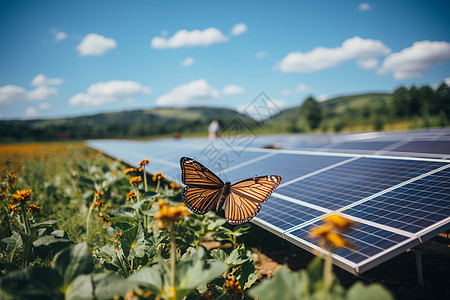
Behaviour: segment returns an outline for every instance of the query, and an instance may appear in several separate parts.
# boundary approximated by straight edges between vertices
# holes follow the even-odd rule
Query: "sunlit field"
[[[151,299],[215,298],[228,299],[246,299],[287,292],[282,290],[284,285],[294,281],[309,288],[303,291],[292,289],[287,298],[303,295],[350,298],[367,293],[386,299],[392,298],[390,293],[379,285],[366,286],[358,282],[347,291],[334,279],[330,256],[316,257],[307,269],[299,272],[290,272],[285,267],[279,270],[273,280],[262,280],[258,275],[258,254],[245,245],[245,237],[250,229],[249,225],[229,226],[222,217],[212,213],[201,215],[192,214],[181,201],[179,186],[166,180],[162,173],[144,177],[145,167],[150,163],[145,158],[139,163],[140,169],[132,168],[85,147],[83,143],[38,143],[0,145],[2,184],[0,216],[2,227],[0,295],[5,299],[50,298],[73,299],[83,295],[88,299],[98,298]],[[325,220],[328,225],[310,232],[331,251],[348,243],[338,234],[342,230],[351,230],[351,222],[337,216]]]

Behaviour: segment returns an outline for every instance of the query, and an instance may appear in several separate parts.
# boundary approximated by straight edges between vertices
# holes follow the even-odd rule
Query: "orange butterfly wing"
[[[205,214],[206,212],[215,208],[219,199],[224,184],[221,179],[203,165],[193,159],[185,157],[181,157],[180,162],[182,173],[182,182],[186,185],[182,192],[182,198],[188,208],[197,214]]]
[[[263,176],[246,179],[235,184],[230,187],[230,193],[224,203],[225,217],[228,223],[235,225],[244,223],[252,219],[261,209],[261,203],[266,201],[281,182],[282,178],[276,175],[266,175],[268,176]]]

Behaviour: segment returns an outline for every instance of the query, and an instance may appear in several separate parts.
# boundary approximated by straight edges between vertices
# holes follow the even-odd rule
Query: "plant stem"
[[[324,258],[323,280],[324,287],[326,291],[329,291],[333,283],[332,263],[332,259],[331,252],[329,252]]]
[[[147,182],[147,178],[145,169],[145,165],[144,164],[143,169],[144,184],[144,188],[145,192],[148,192]]]
[[[26,216],[26,212],[25,205],[23,201],[20,202],[22,214],[22,220],[24,224],[24,228],[25,232],[26,235],[30,235],[30,226],[28,220]]]
[[[95,200],[95,197],[89,208],[87,219],[86,228],[86,242],[90,241],[89,240],[89,235],[90,219],[93,208],[93,204]]]
[[[171,224],[169,228],[170,232],[171,248],[170,258],[171,272],[171,283],[173,287],[175,287],[175,283],[176,275],[175,270],[176,272],[176,246],[175,235],[173,229],[173,224]]]
[[[158,193],[160,185],[160,180],[161,180],[158,176],[158,180],[155,192]]]

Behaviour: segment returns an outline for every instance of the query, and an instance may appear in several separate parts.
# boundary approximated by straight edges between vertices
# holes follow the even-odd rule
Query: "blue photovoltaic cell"
[[[291,228],[295,226],[311,220],[324,214],[324,213],[311,208],[306,207],[298,204],[283,200],[272,196],[268,201],[262,204],[262,208],[260,212],[257,216],[257,219],[260,219],[275,226],[279,228],[283,231]]]
[[[358,263],[368,258],[392,247],[399,243],[408,239],[408,237],[368,225],[366,224],[358,223],[353,226],[353,230],[343,234],[342,237],[351,243],[347,246],[334,250],[333,253],[355,263]],[[311,237],[311,231],[315,228],[324,224],[322,220],[310,225],[290,232],[291,235],[311,243],[317,246],[319,246],[317,239]]]
[[[428,176],[396,189],[392,191],[343,211],[346,214],[395,228],[407,231],[412,233],[416,233],[425,228],[450,216],[450,168],[448,168]]]
[[[236,180],[243,179],[254,176],[259,176],[272,174],[273,175],[278,175],[282,177],[284,183],[296,178],[306,175],[310,173],[348,159],[350,158],[348,157],[313,155],[290,154],[284,153],[278,153],[276,155],[264,158],[251,164],[227,172],[227,176],[231,179]]]
[[[288,185],[277,188],[277,193],[284,195],[332,210],[336,210],[381,191],[437,168],[446,163],[414,160],[402,160],[367,158],[361,158],[356,160]]]
[[[216,151],[216,150],[207,151],[205,150],[199,151],[191,157],[197,160],[202,164],[215,173],[220,177],[223,175],[222,170],[224,170],[226,175],[230,180],[234,180],[234,178],[230,177],[228,172],[226,170],[231,167],[238,165],[265,155],[267,154],[263,152],[253,152],[243,151],[243,152],[225,151],[220,149]],[[240,175],[245,177],[245,174]]]
[[[421,153],[444,154],[450,154],[450,141],[411,141],[394,149],[389,150],[391,151],[396,152],[406,152]]]
[[[387,147],[396,143],[396,141],[379,141],[367,142],[357,141],[354,141],[350,142],[346,142],[334,145],[327,149],[335,149],[356,150],[374,150],[374,151],[383,149]]]

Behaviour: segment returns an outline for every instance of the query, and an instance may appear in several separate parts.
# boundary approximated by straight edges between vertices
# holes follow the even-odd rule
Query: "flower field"
[[[0,145],[1,198],[0,217],[1,234],[0,257],[0,298],[5,299],[299,299],[362,299],[362,295],[380,299],[392,299],[391,293],[378,284],[364,285],[358,282],[347,290],[339,284],[333,274],[331,256],[317,257],[303,270],[292,272],[283,266],[271,279],[258,280],[258,272],[252,249],[246,246],[245,237],[251,233],[249,225],[231,226],[221,216],[211,212],[201,216],[191,213],[181,200],[181,188],[177,184],[169,182],[162,173],[147,175],[144,168],[152,162],[143,157],[138,170],[87,148],[81,143],[41,143]],[[338,233],[350,230],[352,223],[336,214],[325,219],[325,225],[310,232],[330,251],[351,242],[343,239]],[[220,245],[213,249],[204,246],[213,241]]]

